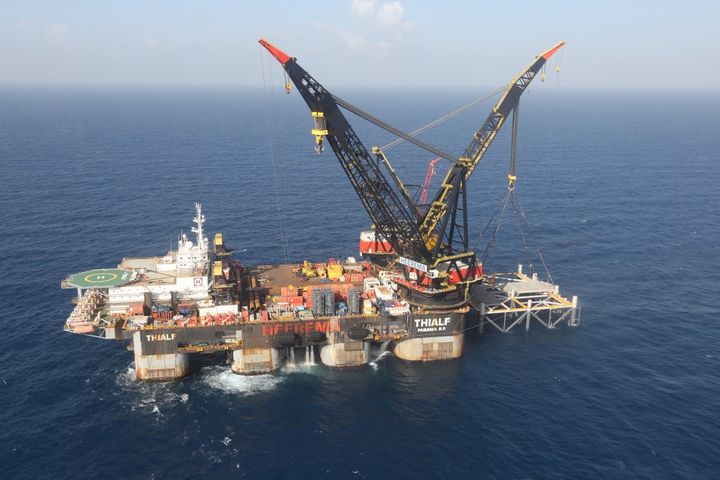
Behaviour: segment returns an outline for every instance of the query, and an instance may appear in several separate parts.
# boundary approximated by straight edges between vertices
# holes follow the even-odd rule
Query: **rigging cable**
[[[514,216],[518,224],[518,229],[523,241],[523,245],[525,253],[527,257],[528,265],[529,269],[529,273],[534,273],[535,271],[533,260],[531,255],[527,238],[524,231],[523,226],[519,217],[520,215],[521,208],[518,201],[513,193],[511,196],[511,202]]]
[[[279,222],[281,239],[281,246],[285,263],[289,263],[289,253],[285,213],[284,203],[281,194],[282,188],[275,151],[275,127],[274,123],[276,109],[274,92],[272,89],[272,69],[269,65],[265,65],[265,58],[260,51],[260,59],[264,93],[266,116],[266,121],[268,136],[274,187],[275,199]]]
[[[484,264],[488,256],[490,250],[494,244],[501,226],[503,220],[506,213],[507,207],[512,191],[510,188],[506,192],[505,196],[497,208],[484,228],[473,249],[476,250],[489,227],[491,226],[497,217],[497,223],[494,228],[491,237],[484,250],[480,261]]]
[[[533,262],[530,247],[532,246],[537,253],[539,259],[542,264],[550,284],[554,283],[548,267],[541,249],[532,239],[532,230],[526,215],[515,193],[514,188],[508,188],[504,197],[500,204],[496,209],[484,228],[473,248],[475,251],[489,228],[496,222],[491,236],[486,245],[481,258],[482,263],[485,263],[491,250],[495,243],[503,221],[507,213],[507,208],[510,204],[517,221],[519,230],[521,236],[531,272],[534,270]]]
[[[528,236],[532,237],[532,230],[528,221],[525,213],[517,198],[514,198],[514,203],[519,213],[518,217],[518,221],[522,220],[528,232]],[[537,252],[546,274],[549,282],[554,284],[548,267],[541,249],[539,245],[535,245],[534,248]],[[523,235],[523,238],[526,243],[526,250],[527,248],[527,241],[521,224],[520,230]]]
[[[484,96],[474,100],[467,104],[449,113],[444,115],[433,121],[409,133],[409,135],[414,137],[454,117],[479,103],[486,101],[506,90],[507,86],[505,85]],[[398,145],[406,140],[398,137],[397,138],[381,148],[381,150],[385,151]]]

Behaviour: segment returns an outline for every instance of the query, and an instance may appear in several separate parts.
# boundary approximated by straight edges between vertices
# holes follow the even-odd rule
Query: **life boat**
[[[87,334],[94,333],[94,329],[93,325],[89,324],[85,324],[87,325],[78,325],[72,328],[73,333],[82,334]]]

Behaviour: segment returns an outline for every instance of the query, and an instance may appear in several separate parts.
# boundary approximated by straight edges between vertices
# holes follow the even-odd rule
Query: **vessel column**
[[[246,348],[238,349],[233,351],[231,368],[234,373],[247,375],[271,373],[280,368],[280,353],[278,349],[270,347],[262,347],[258,348]]]
[[[177,345],[173,340],[164,340],[171,337],[162,337],[158,340],[159,335],[140,331],[133,333],[133,343],[136,380],[146,380],[163,381],[174,380],[186,376],[189,371],[189,354],[177,353]]]
[[[408,319],[408,328],[411,338],[396,342],[394,353],[398,358],[409,361],[430,361],[454,359],[463,356],[464,346],[465,314],[450,312],[436,312],[416,315]]]
[[[464,333],[457,334],[439,337],[430,337],[414,338],[398,342],[394,349],[394,353],[398,358],[409,361],[426,361],[445,360],[458,358],[463,355],[464,345]]]
[[[346,329],[343,333],[338,319],[334,318],[328,336],[328,343],[320,348],[320,357],[323,364],[330,367],[336,367],[340,368],[360,366],[369,363],[369,344],[366,340],[370,337],[370,331],[363,327],[357,325]]]

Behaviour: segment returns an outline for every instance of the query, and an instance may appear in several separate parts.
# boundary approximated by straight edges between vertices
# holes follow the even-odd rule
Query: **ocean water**
[[[206,475],[239,478],[449,478],[526,479],[625,478],[640,479],[717,478],[720,467],[720,319],[716,305],[720,298],[720,94],[703,92],[576,91],[535,84],[522,99],[518,194],[553,275],[563,292],[582,298],[581,327],[467,335],[464,359],[423,365],[406,363],[387,355],[367,367],[341,372],[302,364],[274,375],[243,377],[231,374],[220,358],[195,361],[192,375],[175,383],[143,384],[133,381],[132,356],[121,344],[65,334],[61,330],[73,292],[59,289],[59,281],[69,273],[118,263],[123,256],[161,254],[190,226],[194,200],[204,203],[209,232],[222,231],[240,259],[248,264],[284,261],[284,241],[291,261],[355,255],[359,231],[370,223],[332,153],[314,154],[308,112],[296,93],[194,89],[0,89],[0,285],[5,311],[0,320],[0,469],[2,478],[188,478]],[[485,93],[479,91],[345,91],[334,92],[408,131]],[[471,226],[476,239],[503,197],[509,152],[507,131],[499,137],[470,182]],[[491,107],[486,103],[422,137],[447,151],[460,153]],[[527,258],[513,219],[508,218],[486,263],[487,270],[510,270]],[[402,145],[388,152],[406,183],[421,183],[430,155]],[[391,137],[350,117],[367,145],[387,143]]]

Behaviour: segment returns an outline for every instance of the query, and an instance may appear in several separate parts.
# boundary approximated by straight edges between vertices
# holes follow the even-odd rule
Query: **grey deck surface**
[[[514,291],[517,295],[538,294],[545,294],[554,290],[554,286],[548,283],[537,280],[531,279],[524,280],[518,279],[498,278],[493,286],[486,284],[476,285],[472,290],[470,302],[473,306],[478,306],[482,303],[489,306],[498,305],[506,301],[509,297],[511,291]]]

